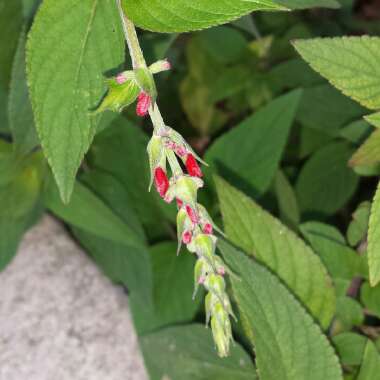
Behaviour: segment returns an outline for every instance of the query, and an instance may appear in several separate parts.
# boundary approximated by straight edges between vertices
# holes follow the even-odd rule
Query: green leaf
[[[374,199],[372,204],[370,217],[369,221],[368,238],[368,255],[369,277],[371,286],[376,286],[380,281],[380,182],[379,182]]]
[[[215,141],[206,153],[205,160],[225,178],[240,182],[245,191],[256,195],[262,194],[268,189],[277,170],[279,162],[286,144],[288,136],[302,92],[297,90],[276,99],[244,121],[239,125],[223,135]]]
[[[14,166],[12,160],[8,161],[11,166],[11,174],[10,178],[4,170],[6,165],[3,160],[5,158],[1,155],[2,165],[0,169],[0,179],[1,177],[0,192],[1,205],[0,214],[0,272],[9,263],[15,254],[20,240],[24,232],[34,219],[34,214],[39,198],[44,171],[43,159],[41,153],[37,152],[29,158],[27,162],[22,162],[20,166]]]
[[[120,112],[126,107],[133,103],[136,100],[140,90],[138,86],[134,80],[129,80],[122,84],[118,84],[114,78],[107,80],[107,82],[109,87],[108,92],[104,98],[102,102],[95,112],[96,113],[102,112],[106,110],[110,110],[116,112]]]
[[[296,228],[300,221],[300,217],[298,205],[296,197],[293,189],[288,179],[283,172],[284,171],[279,170],[276,175],[274,185],[275,190],[281,218],[283,222],[291,227]]]
[[[157,32],[184,32],[192,30],[198,30],[229,22],[253,11],[258,10],[266,10],[285,9],[271,0],[260,0],[256,1],[246,0],[239,0],[219,2],[206,1],[202,0],[194,0],[190,3],[185,0],[175,0],[165,4],[157,0],[123,0],[123,7],[125,12],[132,21],[138,26],[145,29]]]
[[[70,224],[98,236],[118,243],[122,243],[133,247],[140,248],[143,246],[141,239],[137,237],[133,227],[126,223],[117,215],[100,199],[91,191],[79,182],[76,182],[70,203],[66,205],[61,201],[56,186],[51,181],[45,195],[45,202],[48,208],[55,214]]]
[[[124,51],[124,42],[115,0],[68,0],[60,3],[55,0],[45,0],[39,9],[29,36],[27,47],[27,67],[31,98],[37,129],[45,155],[51,166],[63,200],[67,203],[73,190],[76,172],[92,140],[99,120],[98,116],[91,115],[90,110],[94,109],[105,90],[101,75],[106,71],[116,67],[123,61]]]
[[[306,163],[302,168],[296,184],[296,192],[302,212],[307,213],[314,213],[322,215],[328,215],[333,214],[340,209],[347,203],[354,193],[358,184],[358,177],[347,165],[348,160],[352,153],[351,147],[345,143],[341,142],[334,142],[318,150]]]
[[[380,356],[378,352],[374,343],[368,340],[364,352],[363,360],[362,362],[357,380],[372,380],[379,376],[380,370]]]
[[[146,364],[150,373],[151,380],[159,380],[165,378],[187,380],[208,380],[212,379],[225,380],[256,380],[255,369],[248,354],[237,344],[232,349],[229,357],[221,359],[217,356],[211,336],[211,331],[198,324],[189,325],[170,327],[142,337],[141,344]]]
[[[9,118],[10,128],[12,132],[14,147],[17,153],[21,155],[26,154],[38,145],[38,139],[35,128],[32,108],[30,102],[28,89],[26,79],[25,47],[26,41],[26,35],[24,30],[20,36],[18,45],[14,60],[12,74],[9,98]]]
[[[318,222],[308,222],[300,225],[300,230],[305,238],[307,239],[313,249],[321,258],[335,282],[338,280],[344,281],[346,290],[354,276],[362,275],[366,272],[364,264],[363,257],[358,255],[354,250],[347,246],[345,239],[341,234],[338,229],[332,226]]]
[[[334,335],[339,332],[347,331],[351,330],[355,326],[360,326],[364,320],[364,316],[363,312],[362,307],[359,302],[354,299],[346,296],[342,296],[337,298],[337,308],[336,317],[332,329]]]
[[[338,361],[330,344],[312,318],[278,279],[265,268],[243,254],[224,241],[220,241],[219,246],[227,264],[239,277],[231,276],[232,291],[237,303],[247,336],[254,347],[256,358],[256,363],[261,380],[271,380],[275,379],[290,380],[300,379],[315,380],[340,380],[342,376]]]
[[[357,103],[343,95],[337,90],[329,84],[322,84],[304,90],[302,99],[299,106],[296,118],[303,126],[323,131],[324,133],[334,137],[340,134],[340,129],[349,123],[362,117],[367,111]]]
[[[374,286],[376,287],[371,287],[368,282],[365,282],[361,287],[360,293],[360,297],[361,301],[369,313],[374,315],[380,318],[380,305],[379,301],[380,297],[380,285]]]
[[[353,155],[350,160],[350,166],[367,166],[376,164],[380,162],[380,130],[375,130]]]
[[[256,258],[270,268],[296,295],[311,312],[324,328],[329,325],[335,310],[335,295],[331,280],[318,256],[314,254],[308,246],[292,232],[250,199],[221,179],[217,177],[216,182],[225,228],[228,238],[243,249],[250,255]]]
[[[355,246],[362,240],[363,240],[367,233],[370,213],[371,203],[366,201],[361,203],[352,215],[353,219],[349,225],[347,232],[347,240],[351,246]]]
[[[362,37],[355,37],[318,38],[309,40],[298,40],[294,42],[294,46],[301,55],[312,67],[346,95],[354,99],[364,106],[370,109],[377,110],[380,108],[380,95],[378,89],[380,86],[380,69],[378,63],[380,59],[380,37],[360,36]]]
[[[367,338],[361,335],[354,333],[348,332],[343,333],[333,337],[333,342],[336,348],[342,363],[345,365],[358,365],[361,363],[363,355],[367,340]]]
[[[365,116],[364,118],[371,124],[377,128],[380,128],[380,112],[377,112],[370,115]]]
[[[191,321],[194,317],[202,300],[200,296],[197,297],[196,301],[192,300],[192,296],[194,284],[194,276],[193,274],[195,262],[195,257],[184,251],[178,256],[176,254],[177,248],[176,243],[166,242],[151,247],[151,257],[153,272],[154,283],[153,287],[154,291],[154,301],[156,314],[156,318],[159,320],[161,325],[167,325],[180,322]]]

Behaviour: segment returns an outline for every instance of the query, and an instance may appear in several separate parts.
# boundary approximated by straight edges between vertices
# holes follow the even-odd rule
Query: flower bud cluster
[[[205,300],[206,318],[206,325],[210,323],[215,343],[220,356],[227,356],[232,338],[230,318],[233,314],[229,298],[227,294],[225,280],[226,268],[221,258],[215,254],[217,238],[214,234],[214,230],[218,230],[204,206],[197,202],[197,192],[203,185],[202,179],[203,174],[199,165],[200,159],[179,133],[166,126],[162,129],[156,129],[148,145],[148,151],[151,174],[151,185],[154,183],[156,189],[160,196],[169,203],[176,199],[178,210],[177,218],[178,254],[182,244],[186,245],[187,249],[197,256],[194,275],[194,298],[200,285],[204,287],[207,293]],[[183,171],[182,167],[186,168],[186,172]],[[169,179],[169,168],[171,175]]]

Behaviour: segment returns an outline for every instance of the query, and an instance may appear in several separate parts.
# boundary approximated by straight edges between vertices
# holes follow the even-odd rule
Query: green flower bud
[[[210,223],[215,230],[222,235],[224,235],[224,234],[213,221],[208,212],[204,206],[200,204],[197,204],[198,212],[200,216],[202,226],[208,223]]]
[[[219,297],[220,300],[224,300],[223,299],[225,292],[225,282],[222,276],[218,275],[219,274],[211,273],[207,278],[205,282],[205,286],[208,291],[214,294]]]
[[[161,167],[166,170],[166,148],[165,148],[161,137],[154,134],[148,144],[147,149],[149,160],[151,176],[149,187],[149,191],[150,191],[154,178],[154,172],[157,167]]]
[[[193,240],[193,242],[191,248],[191,252],[196,252],[197,256],[205,258],[210,264],[211,265],[213,265],[214,259],[213,255],[214,255],[216,244],[216,240],[217,240],[215,236],[206,234],[200,233]]]
[[[211,327],[215,344],[216,344],[217,349],[219,357],[224,357],[228,356],[229,350],[230,340],[232,340],[232,335],[231,326],[228,314],[221,303],[216,303],[213,307],[211,321]]]
[[[212,271],[212,267],[205,258],[199,258],[196,263],[195,265],[194,272],[194,286],[193,299],[194,299],[198,290],[200,284],[204,284],[207,279],[207,278]]]
[[[185,209],[182,208],[178,211],[177,216],[177,235],[178,243],[177,254],[178,256],[182,243],[183,239],[183,235],[185,231],[190,231],[194,228],[191,221],[188,217],[187,213]]]
[[[152,73],[150,72],[148,68],[144,67],[133,70],[135,73],[135,79],[137,84],[141,90],[142,91],[146,93],[151,97],[152,101],[152,103],[154,103],[157,97],[157,92],[155,84]]]
[[[196,208],[197,190],[203,186],[203,181],[196,177],[192,177],[187,175],[183,175],[178,178],[172,178],[171,182],[170,187],[165,198],[165,200],[169,203],[175,198],[181,199],[185,204],[188,204]]]
[[[166,59],[162,60],[160,60],[156,62],[149,66],[149,69],[152,74],[156,74],[161,72],[163,71],[167,71],[171,69],[171,65],[169,61]]]

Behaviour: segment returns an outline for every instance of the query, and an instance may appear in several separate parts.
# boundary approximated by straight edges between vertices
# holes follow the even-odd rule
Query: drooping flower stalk
[[[176,199],[178,210],[177,219],[178,253],[182,244],[186,245],[187,249],[197,256],[194,274],[194,298],[200,285],[204,286],[207,292],[205,300],[206,318],[206,325],[210,323],[215,343],[220,356],[227,356],[232,338],[230,319],[233,314],[224,279],[226,271],[225,266],[221,258],[215,254],[217,238],[214,233],[217,228],[204,207],[197,202],[197,192],[204,184],[202,180],[202,173],[199,163],[204,163],[180,134],[165,124],[160,113],[156,100],[156,92],[153,75],[171,68],[170,63],[166,60],[159,61],[148,67],[139,44],[134,24],[128,19],[123,10],[121,0],[116,0],[120,14],[125,35],[132,61],[133,70],[120,73],[114,79],[112,83],[113,98],[106,98],[100,110],[107,109],[120,110],[137,99],[136,113],[140,116],[144,116],[149,113],[153,126],[153,135],[147,147],[151,173],[151,182],[164,200],[169,203]],[[117,86],[123,86],[129,93],[118,92]],[[183,171],[185,166],[187,173]],[[127,100],[122,103],[123,98]]]

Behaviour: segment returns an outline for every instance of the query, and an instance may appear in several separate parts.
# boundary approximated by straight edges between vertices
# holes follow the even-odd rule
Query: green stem
[[[129,20],[125,14],[122,7],[121,0],[116,0],[120,16],[122,23],[124,33],[128,46],[132,62],[133,69],[141,68],[143,67],[147,67],[145,59],[141,48],[138,39],[135,27],[132,21]]]

